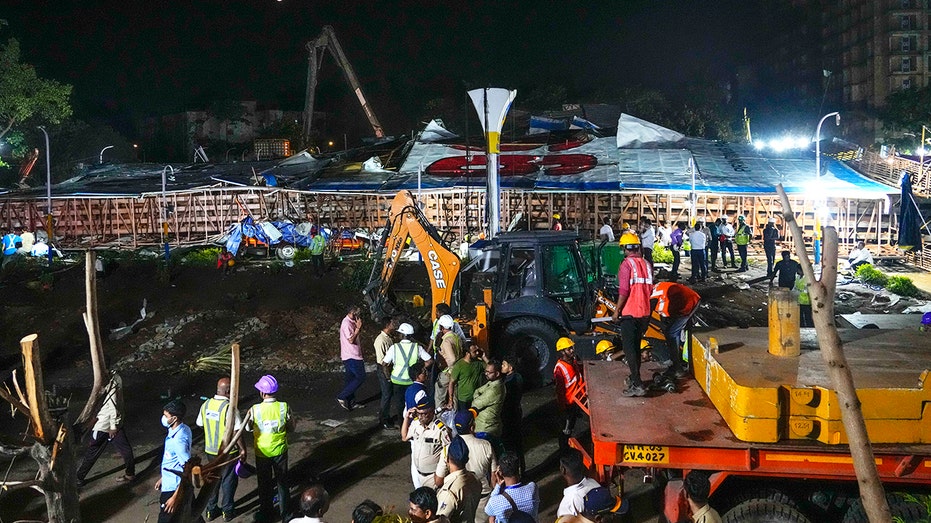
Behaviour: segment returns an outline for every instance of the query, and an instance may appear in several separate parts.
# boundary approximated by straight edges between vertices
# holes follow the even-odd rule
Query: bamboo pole
[[[812,303],[813,319],[822,355],[840,403],[842,417],[864,508],[871,523],[892,523],[891,515],[879,477],[872,447],[867,432],[851,371],[847,362],[835,323],[834,302],[837,274],[838,236],[835,227],[825,227],[821,277],[816,281],[813,267],[806,251],[803,236],[783,187],[780,183],[777,188],[783,207],[784,218],[788,226],[792,228],[794,240]]]
[[[37,338],[37,334],[30,334],[20,340],[23,357],[26,391],[26,397],[29,409],[29,414],[34,427],[34,432],[37,440],[46,445],[50,444],[54,437],[51,420],[48,410],[41,368],[41,363]]]

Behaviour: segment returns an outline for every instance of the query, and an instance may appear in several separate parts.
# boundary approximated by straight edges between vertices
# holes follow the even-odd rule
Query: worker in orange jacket
[[[554,365],[554,381],[556,389],[556,396],[557,406],[565,418],[564,428],[560,436],[560,449],[568,448],[568,440],[571,435],[580,412],[579,408],[575,401],[575,397],[582,384],[582,375],[574,351],[575,342],[567,337],[561,337],[556,344],[556,350],[559,357]]]
[[[681,377],[686,373],[682,363],[680,338],[682,332],[699,307],[701,299],[697,293],[685,285],[669,282],[660,282],[655,285],[654,290],[650,298],[653,308],[661,318],[662,331],[666,342],[666,354],[657,354],[660,365],[668,367],[669,372]]]

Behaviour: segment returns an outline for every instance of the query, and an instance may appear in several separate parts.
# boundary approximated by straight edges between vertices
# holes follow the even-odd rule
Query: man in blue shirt
[[[405,390],[405,412],[417,406],[423,398],[427,398],[428,394],[425,383],[429,377],[429,373],[426,368],[425,364],[422,360],[418,360],[417,362],[410,366],[409,375],[415,381]]]
[[[498,468],[493,472],[492,479],[495,485],[484,511],[491,523],[519,523],[523,521],[537,521],[540,502],[538,488],[534,482],[524,483],[520,481],[520,458],[516,453],[504,450],[498,462]]]
[[[177,399],[171,401],[163,407],[162,425],[168,429],[164,444],[164,451],[160,469],[162,474],[155,486],[156,490],[160,490],[160,508],[158,523],[169,523],[177,520],[178,513],[182,512],[181,507],[182,499],[177,495],[181,480],[180,474],[191,455],[192,433],[190,428],[182,422],[184,416],[186,412],[186,406],[181,400]]]

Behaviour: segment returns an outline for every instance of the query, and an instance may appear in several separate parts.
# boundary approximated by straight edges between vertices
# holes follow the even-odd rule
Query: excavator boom
[[[435,314],[436,306],[441,303],[451,304],[456,297],[457,289],[456,285],[461,267],[461,262],[458,256],[448,248],[436,230],[424,216],[411,192],[403,189],[393,200],[381,246],[375,257],[376,261],[370,281],[364,292],[373,316],[379,319],[397,312],[389,308],[388,291],[396,271],[398,262],[408,243],[409,239],[419,252],[426,267],[431,286],[432,305],[430,314]],[[383,260],[379,274],[376,276],[379,260]]]
[[[304,130],[305,138],[309,138],[311,132],[316,88],[318,81],[317,75],[321,64],[322,55],[325,50],[329,51],[343,72],[346,79],[361,105],[364,112],[370,123],[377,138],[384,138],[385,132],[363,94],[359,83],[354,71],[337,39],[332,26],[324,26],[319,36],[306,45],[308,52],[308,71],[305,98],[305,113]]]

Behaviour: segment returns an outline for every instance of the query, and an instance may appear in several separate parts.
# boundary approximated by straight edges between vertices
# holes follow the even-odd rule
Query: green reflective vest
[[[325,247],[325,240],[322,234],[317,234],[312,238],[310,247],[310,251],[311,255],[320,255],[324,253]]]
[[[255,405],[251,408],[256,454],[263,457],[277,457],[287,451],[288,444],[286,430],[288,411],[288,406],[286,402],[274,401],[270,402],[263,402]]]
[[[745,224],[741,224],[743,225],[739,225],[735,237],[735,243],[738,245],[748,245],[750,241],[751,237],[751,233],[750,228]]]
[[[413,382],[409,375],[409,368],[416,362],[419,357],[419,344],[410,340],[403,340],[391,346],[392,356],[392,370],[390,378],[392,383],[399,385],[411,385]]]
[[[217,455],[219,452],[221,441],[226,431],[227,426],[229,399],[220,400],[215,398],[212,398],[205,401],[200,410],[200,416],[203,422],[204,433],[205,437],[205,453],[211,455]]]
[[[797,278],[794,287],[799,293],[798,298],[798,305],[811,305],[810,297],[804,278]]]

